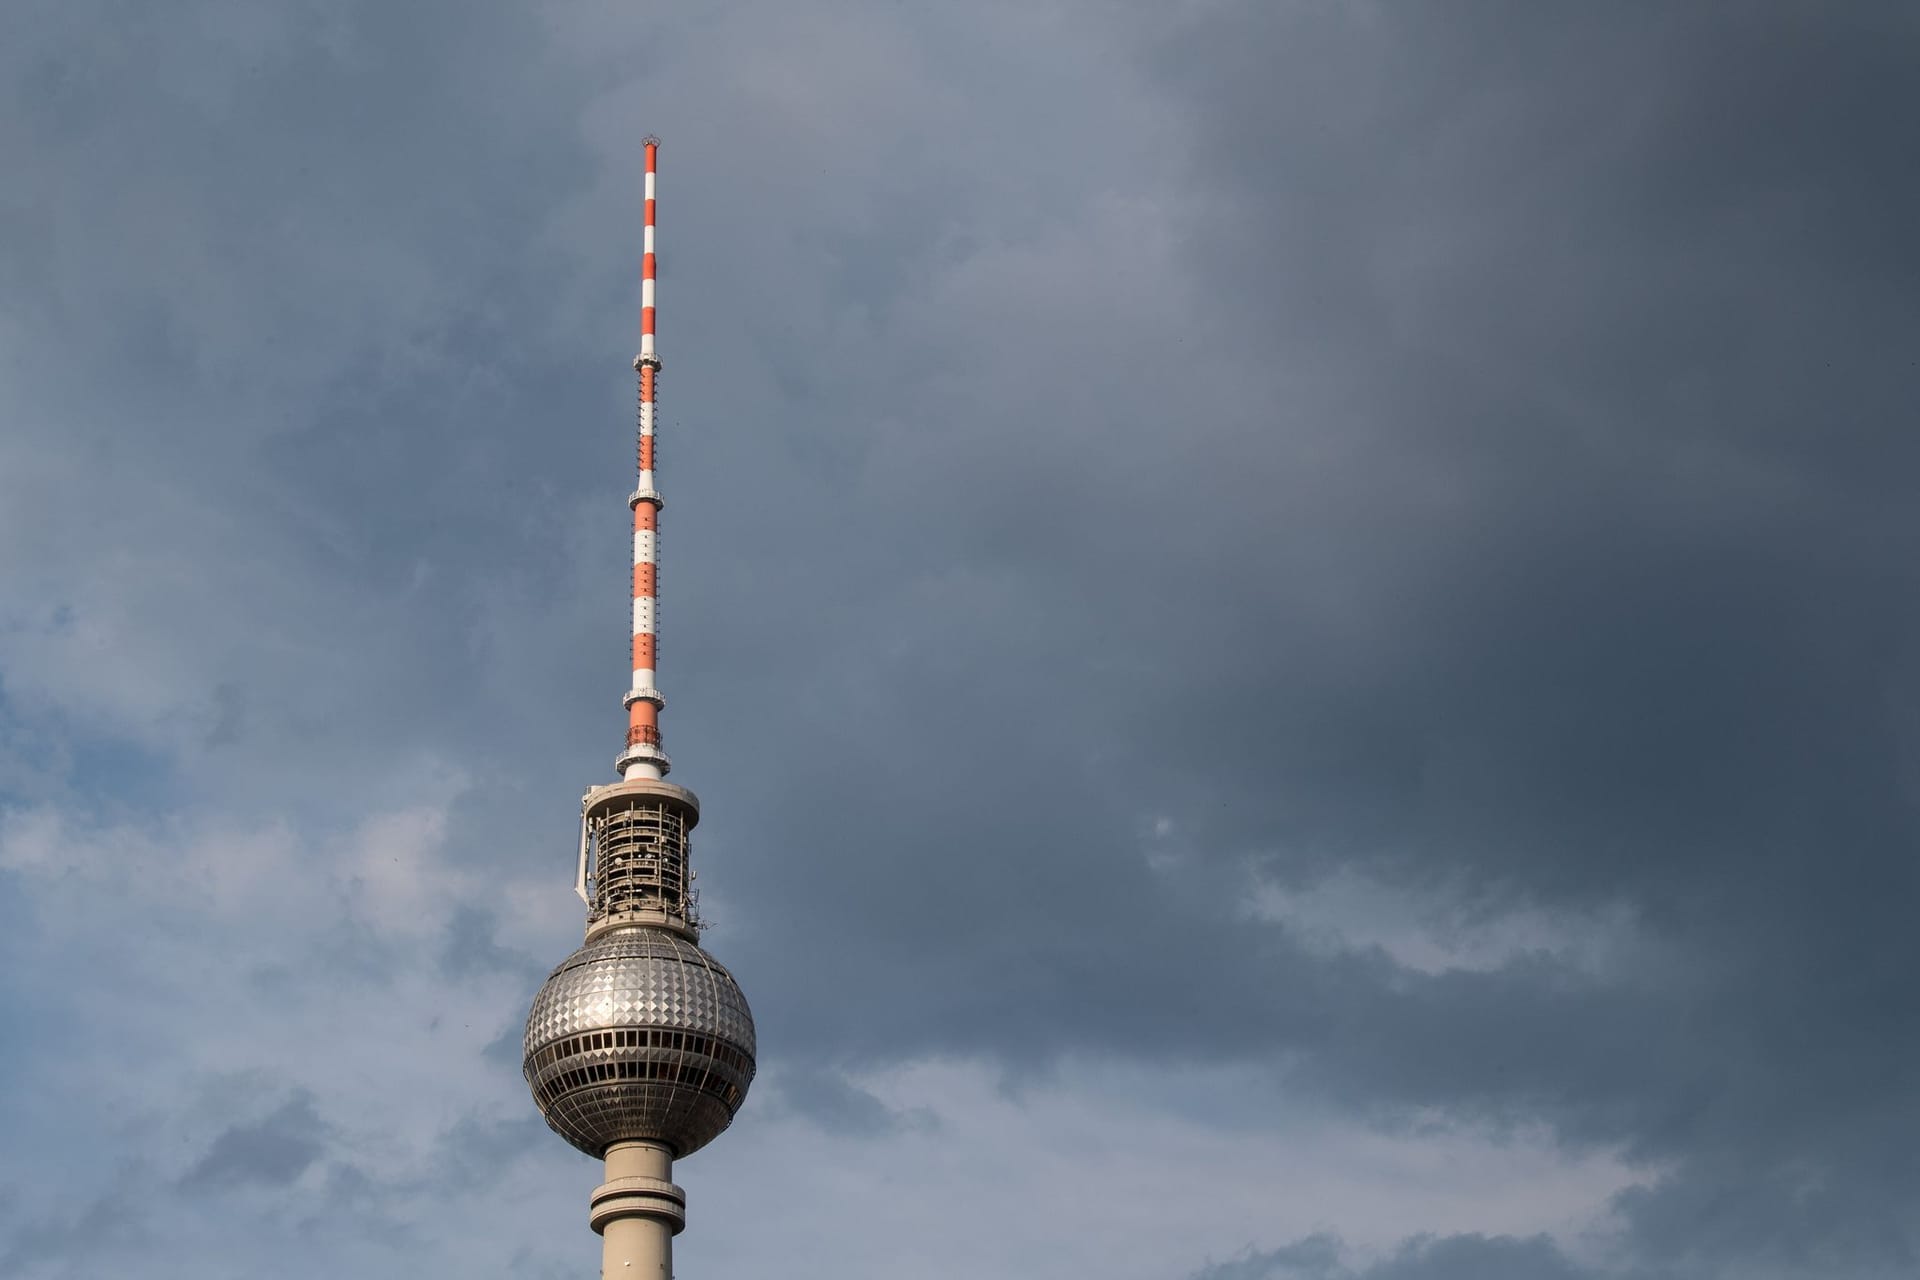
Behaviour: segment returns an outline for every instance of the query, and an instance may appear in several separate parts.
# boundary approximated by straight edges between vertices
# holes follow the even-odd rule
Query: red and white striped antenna
[[[645,169],[640,351],[632,364],[638,376],[638,482],[628,501],[633,513],[633,534],[631,684],[624,701],[629,717],[625,749],[616,761],[616,769],[626,780],[663,778],[671,766],[661,743],[658,714],[665,704],[657,684],[658,568],[658,514],[663,502],[655,484],[656,393],[661,363],[655,349],[656,279],[655,221],[658,138],[649,134],[644,140]]]

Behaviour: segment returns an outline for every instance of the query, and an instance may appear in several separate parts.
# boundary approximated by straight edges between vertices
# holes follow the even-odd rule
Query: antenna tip
[[[643,146],[651,148],[656,148],[660,145],[661,139],[656,135],[650,133],[641,139]]]

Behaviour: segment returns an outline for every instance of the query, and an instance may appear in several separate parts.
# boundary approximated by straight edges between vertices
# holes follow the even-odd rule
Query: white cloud
[[[266,1249],[273,1233],[315,1213],[336,1215],[332,1232],[364,1210],[327,1202],[342,1179],[365,1184],[378,1202],[363,1211],[412,1232],[456,1234],[465,1208],[447,1218],[431,1207],[461,1125],[522,1127],[532,1113],[517,1074],[483,1052],[516,1022],[529,991],[526,970],[445,975],[438,960],[455,910],[497,907],[502,899],[565,898],[564,885],[476,876],[445,845],[447,791],[438,803],[373,815],[342,838],[305,838],[278,824],[240,826],[206,815],[104,825],[45,809],[10,812],[0,823],[0,865],[32,915],[4,944],[9,972],[40,974],[63,985],[61,1039],[25,1045],[15,1059],[15,1116],[62,1117],[63,1142],[76,1149],[123,1151],[147,1170],[149,1203],[165,1205],[166,1184],[190,1170],[227,1127],[271,1111],[288,1097],[308,1097],[326,1132],[325,1153],[290,1186],[234,1190],[254,1202],[235,1231],[236,1250]],[[15,1219],[57,1223],[73,1197],[90,1194],[86,1171],[55,1160],[36,1184],[16,1186]],[[194,1274],[216,1220],[197,1214],[174,1214],[145,1228],[138,1252],[165,1254],[168,1240],[181,1249],[181,1275]],[[485,1169],[451,1171],[477,1180],[495,1176]]]

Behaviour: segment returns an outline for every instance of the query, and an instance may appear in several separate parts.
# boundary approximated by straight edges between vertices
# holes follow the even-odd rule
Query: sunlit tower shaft
[[[700,1149],[728,1126],[742,1102],[755,1072],[755,1034],[749,1007],[730,973],[702,949],[687,848],[700,808],[694,793],[663,780],[669,765],[660,741],[656,651],[659,494],[655,484],[655,400],[660,362],[655,350],[655,204],[658,139],[645,139],[646,171],[640,352],[633,363],[639,379],[638,482],[628,501],[633,514],[632,655],[626,746],[615,762],[619,781],[589,788],[582,800],[575,887],[588,906],[585,943],[552,973],[532,1004],[525,1033],[523,1071],[546,1123],[575,1147],[605,1162],[605,1182],[591,1195],[590,1223],[603,1237],[603,1277],[666,1280],[672,1275],[671,1241],[685,1224],[685,1195],[672,1181],[672,1161]]]

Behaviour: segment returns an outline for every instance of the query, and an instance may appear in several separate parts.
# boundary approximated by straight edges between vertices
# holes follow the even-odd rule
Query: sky
[[[577,802],[622,746],[641,145],[659,134],[663,725],[678,781],[698,791],[705,942],[738,976],[759,1022],[760,1074],[733,1129],[675,1170],[690,1199],[681,1276],[1081,1280],[1877,1280],[1920,1268],[1920,1096],[1915,1089],[1920,809],[1920,179],[1912,162],[1920,20],[1908,4],[978,0],[977,4],[430,0],[11,0],[0,68],[0,1274],[21,1279],[594,1275],[593,1164],[543,1128],[517,1070],[525,1007],[582,926],[571,888]]]

